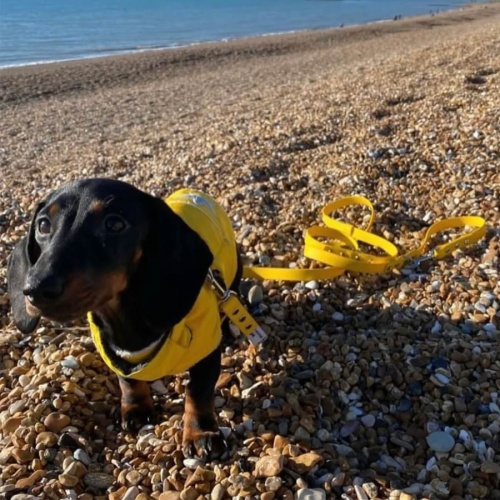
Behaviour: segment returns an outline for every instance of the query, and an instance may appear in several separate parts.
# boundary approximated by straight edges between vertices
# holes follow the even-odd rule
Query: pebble
[[[83,463],[84,465],[88,466],[91,464],[91,460],[87,453],[84,450],[80,449],[76,449],[73,454],[74,458],[79,461]]]
[[[255,306],[263,302],[264,298],[264,294],[261,286],[257,285],[253,285],[250,289],[248,293],[248,301],[250,305]]]
[[[254,474],[257,478],[261,477],[265,477],[267,478],[277,476],[280,474],[283,469],[284,463],[284,457],[281,455],[275,455],[271,456],[266,456],[262,457],[257,461],[255,465]]]
[[[90,472],[83,478],[85,485],[98,489],[106,489],[111,486],[114,482],[114,478],[110,475],[105,473],[94,472]]]
[[[75,476],[68,474],[62,474],[58,476],[58,480],[61,485],[66,488],[72,488],[76,486],[79,482],[79,478]]]
[[[446,453],[452,450],[455,444],[455,440],[449,433],[442,431],[437,431],[428,435],[426,439],[428,445],[433,451],[442,453]]]
[[[140,490],[136,487],[134,486],[127,489],[121,500],[135,500],[138,496],[140,494]]]
[[[48,415],[44,420],[44,424],[48,430],[57,434],[71,423],[71,418],[67,415],[57,412],[53,412]]]
[[[210,498],[212,500],[221,500],[225,497],[226,492],[223,486],[220,483],[215,485],[211,493]]]
[[[275,492],[279,490],[283,484],[283,480],[280,478],[282,477],[275,476],[271,476],[273,477],[267,477],[265,481],[265,487],[267,491]]]
[[[194,470],[202,465],[202,463],[200,460],[192,458],[186,458],[188,459],[184,459],[183,462],[184,466],[188,468],[189,469]]]
[[[326,500],[326,493],[324,490],[320,489],[301,488],[297,492],[295,496],[295,500]]]

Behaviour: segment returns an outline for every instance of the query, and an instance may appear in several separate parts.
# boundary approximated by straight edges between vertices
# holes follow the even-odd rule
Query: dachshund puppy
[[[109,179],[86,179],[71,183],[54,192],[37,206],[28,234],[15,247],[8,264],[8,287],[15,323],[23,333],[34,331],[41,316],[61,322],[73,320],[88,314],[93,340],[104,361],[118,376],[121,392],[121,419],[123,430],[136,430],[152,419],[153,402],[147,382],[189,370],[190,380],[186,389],[183,442],[185,456],[197,455],[207,459],[220,458],[225,452],[225,442],[219,431],[214,410],[214,388],[220,373],[221,328],[226,329],[228,321],[220,317],[217,296],[205,279],[210,268],[226,289],[236,290],[241,277],[241,266],[230,221],[220,206],[209,196],[194,190],[179,190],[165,200],[148,195],[126,183]]]

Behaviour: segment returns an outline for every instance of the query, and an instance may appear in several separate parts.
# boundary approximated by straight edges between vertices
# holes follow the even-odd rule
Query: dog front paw
[[[121,426],[124,431],[131,432],[136,432],[145,425],[152,424],[154,421],[154,410],[153,405],[133,404],[122,403],[121,408]]]
[[[225,439],[220,430],[214,431],[203,431],[185,427],[183,437],[183,453],[186,458],[197,458],[205,462],[208,462],[214,460],[224,460],[227,456],[228,447]]]
[[[154,417],[154,405],[149,386],[146,382],[128,379],[119,376],[120,387],[122,392],[121,403],[121,426],[123,430],[130,432],[137,432],[142,426],[153,423]]]

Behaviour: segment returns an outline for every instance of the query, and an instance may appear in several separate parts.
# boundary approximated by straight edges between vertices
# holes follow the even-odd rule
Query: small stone
[[[416,500],[417,498],[417,496],[411,493],[406,492],[402,491],[400,496],[399,499],[400,500]]]
[[[318,302],[317,302],[313,305],[312,309],[314,313],[315,312],[317,313],[321,311],[322,309],[322,305]]]
[[[38,470],[34,472],[29,476],[25,478],[22,478],[17,481],[15,485],[16,488],[22,490],[27,489],[32,486],[36,484],[41,479],[45,476],[46,472],[45,470]]]
[[[179,500],[181,497],[181,493],[177,491],[168,491],[163,493],[159,496],[159,500]]]
[[[183,500],[195,500],[198,498],[199,494],[197,490],[193,487],[188,487],[183,490],[180,495],[180,499]]]
[[[89,472],[84,478],[84,483],[88,486],[98,489],[106,489],[111,486],[114,482],[114,477],[110,475],[105,473],[95,472]]]
[[[185,487],[191,486],[200,483],[207,483],[211,482],[215,480],[215,473],[212,471],[204,468],[200,466],[194,472],[187,480],[185,483]]]
[[[446,453],[452,450],[455,445],[455,440],[449,433],[442,431],[437,431],[432,433],[427,436],[426,440],[429,446],[433,451],[442,453]]]
[[[267,477],[278,476],[281,472],[283,468],[284,463],[284,459],[283,455],[274,455],[270,456],[263,456],[256,462],[254,472],[255,477]]]
[[[332,319],[337,322],[341,322],[344,321],[345,315],[339,312],[334,312],[332,316]]]
[[[369,500],[369,498],[367,494],[362,487],[362,486],[356,484],[355,486],[354,484],[354,489],[356,494],[357,500]]]
[[[378,489],[377,485],[373,482],[367,482],[362,484],[362,486],[364,490],[370,499],[375,499],[378,495]]]
[[[2,426],[2,429],[5,435],[8,435],[15,431],[21,424],[22,420],[23,422],[24,417],[11,417],[7,419],[6,419]]]
[[[260,495],[260,499],[258,500],[275,500],[275,492],[269,491],[267,492],[265,492]]]
[[[224,488],[221,484],[215,484],[215,485],[212,490],[210,498],[212,500],[222,500],[226,492]]]
[[[369,414],[362,416],[361,419],[360,419],[363,425],[368,428],[372,428],[375,424],[376,423],[376,419],[374,415]]]
[[[268,477],[265,482],[265,487],[267,491],[275,492],[281,488],[283,482],[281,478],[279,477],[274,476],[272,477]]]
[[[326,500],[326,492],[322,489],[303,488],[298,490],[295,496],[295,500]]]
[[[63,367],[75,370],[75,369],[79,368],[79,364],[76,358],[75,357],[70,355],[65,358],[60,362]]]
[[[248,293],[248,301],[250,305],[255,306],[259,304],[263,301],[264,297],[263,291],[261,287],[258,285],[253,285],[250,289]]]
[[[433,492],[437,494],[438,496],[442,496],[446,498],[449,494],[449,488],[447,484],[439,479],[436,478],[431,481],[430,486]]]
[[[311,439],[311,436],[308,431],[301,426],[299,426],[295,432],[294,435],[295,439],[300,440],[298,441],[302,440],[307,441]]]
[[[183,462],[184,466],[188,468],[189,469],[194,470],[198,467],[202,465],[202,463],[200,460],[192,458],[186,458],[188,459],[184,459]]]
[[[58,440],[58,438],[56,434],[52,432],[47,431],[43,432],[42,432],[37,436],[36,441],[37,445],[42,444],[46,447],[51,447],[56,445]]]
[[[495,462],[489,461],[483,461],[481,465],[481,472],[488,474],[499,474],[500,472],[500,464]]]
[[[85,465],[88,466],[91,464],[91,460],[87,453],[84,450],[80,449],[75,450],[75,451],[73,455],[75,459],[81,462]]]
[[[325,442],[330,441],[332,438],[332,433],[325,429],[321,429],[317,432],[317,436],[320,441]]]
[[[331,481],[331,486],[334,487],[339,487],[343,486],[345,481],[346,475],[344,472],[340,472],[340,473],[335,474]]]
[[[88,472],[87,468],[80,462],[76,460],[75,460],[67,466],[64,470],[64,474],[69,474],[75,476],[79,478],[83,478]]]
[[[440,332],[441,332],[442,328],[441,324],[437,321],[435,321],[431,329],[431,334],[436,334]]]
[[[12,452],[12,457],[15,459],[18,464],[24,464],[29,462],[33,459],[35,455],[34,451],[31,450],[33,449],[19,448],[13,448],[11,454]]]
[[[135,470],[132,470],[126,474],[126,478],[127,484],[132,486],[136,486],[141,483],[143,479],[143,475],[139,473],[139,472]]]
[[[293,464],[295,470],[299,473],[303,473],[308,472],[316,465],[322,461],[322,457],[318,454],[314,452],[310,452],[298,456],[289,458],[289,463]]]
[[[140,490],[135,486],[131,486],[133,487],[128,488],[125,493],[121,499],[122,500],[135,500],[138,496],[140,492]]]
[[[345,438],[351,435],[357,431],[360,427],[361,423],[357,420],[351,420],[347,422],[341,427],[340,432],[341,437]]]
[[[62,413],[57,412],[53,412],[48,415],[44,420],[44,425],[48,430],[57,434],[64,428],[68,426],[71,422],[70,417]]]
[[[58,476],[58,480],[61,485],[66,488],[74,488],[79,482],[79,478],[75,476],[69,474],[65,474],[65,473]]]

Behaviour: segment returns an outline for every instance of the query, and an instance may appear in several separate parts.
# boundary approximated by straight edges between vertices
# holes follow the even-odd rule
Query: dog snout
[[[23,289],[23,293],[31,303],[35,305],[40,304],[45,304],[53,302],[60,298],[63,294],[64,290],[64,283],[61,277],[54,274],[52,274],[40,279],[34,278],[28,279]]]

